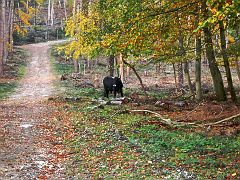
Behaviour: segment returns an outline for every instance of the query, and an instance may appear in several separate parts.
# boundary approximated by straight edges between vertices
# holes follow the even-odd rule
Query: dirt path
[[[58,163],[54,162],[55,155],[52,148],[57,144],[61,144],[60,140],[53,137],[56,132],[52,132],[53,126],[52,122],[54,109],[51,107],[47,106],[47,98],[54,93],[53,82],[55,78],[51,71],[49,54],[48,50],[50,45],[57,42],[48,42],[23,46],[30,54],[26,75],[22,80],[19,87],[16,91],[8,100],[0,102],[0,179],[65,179],[64,165],[59,162]]]

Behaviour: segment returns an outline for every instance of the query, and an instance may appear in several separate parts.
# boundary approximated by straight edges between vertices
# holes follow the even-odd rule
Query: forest
[[[240,179],[240,68],[239,62],[240,50],[240,1],[235,0],[33,0],[0,0],[0,179],[153,179]]]

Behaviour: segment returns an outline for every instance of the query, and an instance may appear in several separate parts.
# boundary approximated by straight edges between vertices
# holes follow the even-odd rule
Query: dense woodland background
[[[135,67],[141,63],[150,64],[154,64],[159,72],[161,64],[165,64],[173,66],[174,72],[175,84],[178,91],[185,93],[186,86],[198,101],[202,99],[202,87],[201,78],[206,75],[200,71],[203,63],[207,64],[211,72],[212,82],[217,100],[226,101],[228,92],[230,93],[232,101],[236,101],[236,95],[235,88],[238,84],[233,84],[231,71],[235,71],[240,79],[240,73],[238,60],[239,54],[239,10],[240,6],[238,0],[218,1],[205,0],[189,1],[147,1],[127,1],[119,0],[115,1],[107,0],[74,0],[70,1],[62,0],[38,0],[34,1],[22,0],[17,1],[9,0],[3,0],[1,3],[1,33],[0,74],[4,76],[4,66],[9,58],[12,54],[14,44],[32,43],[45,41],[67,37],[72,39],[58,50],[66,57],[74,62],[74,72],[79,74],[79,61],[87,61],[88,66],[91,59],[103,57],[109,57],[109,75],[120,75],[123,81],[130,68],[134,71],[138,78],[143,89],[144,85]],[[190,73],[189,68],[189,63],[195,63],[194,73]],[[224,86],[223,77],[226,77],[227,81],[226,89]],[[220,67],[225,67],[221,74]],[[126,64],[127,70],[124,69]]]

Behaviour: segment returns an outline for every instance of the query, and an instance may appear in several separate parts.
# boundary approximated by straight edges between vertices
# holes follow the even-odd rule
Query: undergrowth
[[[6,75],[3,82],[0,81],[0,99],[2,99],[6,98],[13,93],[15,89],[18,85],[19,80],[25,75],[26,71],[26,62],[25,60],[27,56],[26,52],[24,50],[17,48],[14,49],[13,59],[8,60],[7,65],[11,70],[10,72],[6,71],[5,72]],[[14,64],[14,66],[10,66],[13,64]]]
[[[192,132],[190,134],[187,130],[181,129],[170,129],[163,126],[147,123],[154,118],[147,115],[138,115],[129,113],[127,109],[132,108],[127,104],[119,106],[109,105],[99,106],[97,99],[102,96],[101,91],[91,88],[81,88],[73,87],[70,82],[60,84],[66,88],[66,95],[70,97],[78,97],[80,101],[67,101],[68,107],[67,111],[73,113],[72,121],[77,135],[67,143],[73,153],[73,166],[77,168],[68,174],[80,179],[238,179],[240,176],[240,167],[239,163],[240,151],[240,138],[239,134],[228,136],[208,136],[204,134]]]
[[[188,133],[183,130],[175,129],[168,129],[154,125],[147,125],[146,122],[151,118],[147,116],[130,114],[125,110],[129,108],[127,105],[117,106],[113,106],[107,105],[103,107],[97,107],[95,103],[91,100],[93,94],[101,96],[92,89],[77,90],[78,96],[85,100],[79,102],[71,103],[71,110],[76,115],[73,119],[74,126],[78,135],[69,144],[75,153],[75,157],[80,175],[79,177],[111,179],[160,179],[164,178],[171,179],[224,179],[228,177],[235,177],[239,176],[239,160],[240,136],[238,135],[228,137],[224,136],[217,136],[209,137],[203,134],[195,133]]]
[[[8,97],[12,92],[13,94],[14,90],[17,86],[16,82],[2,83],[0,81],[0,99],[1,99]]]

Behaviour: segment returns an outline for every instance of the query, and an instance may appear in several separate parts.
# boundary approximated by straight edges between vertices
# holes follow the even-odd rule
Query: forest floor
[[[156,74],[153,65],[144,68],[149,71],[146,76],[142,65],[137,69],[143,81],[149,97],[145,98],[138,80],[133,73],[124,80],[124,99],[121,105],[112,103],[112,94],[109,99],[103,98],[103,89],[101,81],[107,73],[107,61],[93,62],[85,72],[83,66],[80,74],[72,74],[72,64],[66,62],[53,52],[56,56],[55,70],[62,76],[61,86],[65,87],[67,94],[51,101],[56,102],[65,102],[65,112],[71,112],[72,120],[76,134],[68,142],[71,147],[73,161],[72,166],[72,174],[80,179],[105,179],[109,178],[126,179],[239,179],[240,175],[239,169],[240,163],[239,154],[240,143],[239,139],[240,125],[239,103],[232,103],[228,94],[228,102],[217,102],[214,98],[210,72],[207,65],[203,65],[202,74],[204,97],[199,103],[190,96],[187,89],[185,96],[175,91],[173,71],[166,66],[167,73]],[[196,123],[196,126],[172,127],[163,122],[163,118],[168,119],[178,124]],[[238,96],[239,94],[237,86],[239,82],[235,72],[233,78]],[[99,82],[100,87],[92,88]],[[223,72],[224,81],[226,86],[226,80]],[[65,118],[62,118],[63,123]]]
[[[65,179],[65,174],[64,161],[66,158],[62,142],[61,135],[57,134],[58,128],[54,120],[54,115],[56,112],[53,106],[47,102],[48,97],[54,94],[54,84],[55,77],[52,73],[49,58],[50,60],[49,46],[55,42],[50,42],[48,43],[43,43],[27,45],[20,47],[27,51],[29,57],[27,61],[26,73],[24,77],[20,80],[19,85],[13,94],[8,98],[0,102],[0,179]],[[1,83],[8,82],[15,80],[12,76],[8,76],[0,80]]]
[[[90,71],[77,77],[71,77],[71,72],[65,81],[60,81],[61,74],[73,68],[69,63],[63,64],[57,62],[52,66],[49,47],[56,42],[49,42],[22,46],[28,53],[26,72],[16,89],[9,97],[0,101],[0,179],[104,179],[108,178],[131,179],[195,179],[236,178],[240,177],[239,168],[240,164],[239,153],[239,132],[240,128],[239,117],[226,121],[215,126],[176,128],[167,126],[161,122],[160,118],[150,113],[141,112],[137,113],[129,113],[129,110],[149,110],[173,121],[189,123],[194,122],[200,124],[211,123],[239,114],[239,106],[231,102],[216,102],[213,97],[208,95],[200,102],[186,96],[182,97],[174,91],[174,79],[170,76],[157,76],[153,74],[146,76],[142,73],[143,80],[150,98],[145,98],[139,88],[139,84],[134,75],[127,78],[124,84],[124,94],[128,100],[121,105],[98,105],[102,100],[102,86],[93,89],[94,74]],[[9,85],[14,79],[10,75],[5,78],[0,79],[0,84]],[[106,73],[105,69],[102,74],[98,75],[100,80]],[[58,75],[52,72],[60,70]],[[208,78],[205,82],[210,82]]]

